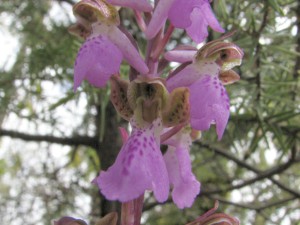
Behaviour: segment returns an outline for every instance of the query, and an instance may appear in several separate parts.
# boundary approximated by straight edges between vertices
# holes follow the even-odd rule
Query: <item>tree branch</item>
[[[57,137],[50,135],[38,135],[28,134],[20,132],[3,129],[0,129],[0,136],[8,136],[8,137],[20,139],[26,141],[33,141],[40,142],[44,141],[46,142],[60,144],[64,145],[77,146],[81,145],[88,146],[94,148],[98,148],[98,142],[96,138],[95,137],[83,136],[63,137]]]
[[[222,189],[210,191],[203,191],[202,194],[212,194],[224,192],[236,189],[238,189],[266,178],[270,180],[282,189],[289,193],[298,198],[300,198],[300,193],[286,186],[275,179],[271,177],[276,174],[281,173],[293,165],[293,163],[298,161],[300,159],[296,158],[292,158],[285,163],[277,166],[265,171],[262,171],[254,167],[253,167],[232,155],[232,154],[219,148],[213,147],[207,144],[196,142],[194,143],[200,146],[200,147],[204,147],[215,152],[215,153],[224,157],[234,162],[238,165],[251,171],[256,173],[258,175],[257,176],[251,179],[247,180],[240,184],[231,186],[225,189]]]
[[[287,197],[289,198],[282,199],[275,201],[264,203],[263,203],[259,205],[255,205],[255,203],[251,203],[247,204],[240,203],[229,201],[225,199],[217,197],[208,197],[214,200],[217,200],[222,203],[232,205],[241,208],[243,208],[257,211],[261,211],[268,208],[277,206],[282,205],[290,201],[295,200],[295,197],[293,196],[291,197]]]

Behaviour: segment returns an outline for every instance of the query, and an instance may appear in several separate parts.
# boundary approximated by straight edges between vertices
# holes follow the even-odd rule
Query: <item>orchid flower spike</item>
[[[167,80],[167,87],[169,91],[179,87],[188,87],[190,92],[190,121],[192,128],[202,131],[209,129],[211,124],[215,124],[219,141],[222,137],[229,117],[229,97],[223,85],[229,84],[239,80],[239,75],[230,68],[241,64],[243,53],[239,47],[232,43],[228,43],[221,40],[216,40],[205,45],[199,50],[194,58],[193,62],[174,74]]]
[[[207,27],[210,26],[214,30],[218,32],[225,32],[215,17],[210,6],[209,0],[160,0],[157,5],[153,14],[150,22],[145,33],[147,38],[150,39],[154,38],[155,36],[163,26],[168,18],[173,26],[177,28],[185,29],[189,36],[197,43],[201,43],[208,35]]]
[[[111,76],[119,73],[121,62],[124,59],[141,74],[145,74],[148,72],[148,68],[135,47],[127,35],[118,28],[119,22],[119,18],[117,9],[103,0],[83,0],[73,6],[73,10],[78,22],[68,30],[71,32],[86,39],[80,49],[75,62],[74,71],[74,90],[76,90],[83,80],[87,80],[91,84],[97,87],[104,87]]]

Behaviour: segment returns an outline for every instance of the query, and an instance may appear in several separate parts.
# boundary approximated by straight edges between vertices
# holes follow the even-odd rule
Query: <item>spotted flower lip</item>
[[[167,171],[162,154],[160,150],[159,135],[162,129],[162,124],[160,119],[156,119],[152,124],[141,129],[135,126],[134,120],[132,120],[133,130],[127,141],[124,144],[114,164],[106,171],[102,171],[95,181],[106,198],[110,200],[118,200],[122,202],[126,202],[134,199],[140,196],[147,190],[152,190],[157,201],[162,202],[166,201],[168,197],[169,187],[169,181]]]
[[[118,74],[119,72],[122,61],[124,59],[133,67],[142,74],[146,74],[148,72],[148,68],[137,50],[125,34],[115,26],[108,26],[105,24],[96,23],[92,25],[93,32],[81,47],[77,56],[74,67],[74,89],[75,91],[84,79],[94,86],[99,87],[104,87],[109,79],[114,74]]]
[[[185,29],[189,35],[196,43],[200,43],[206,38],[208,34],[207,30],[207,26],[209,26],[214,30],[218,32],[225,32],[215,17],[212,11],[208,0],[160,0],[154,12],[151,20],[149,24],[145,33],[148,39],[152,39],[159,31],[163,26],[168,18],[175,28]]]
[[[111,42],[106,36],[98,35],[100,36],[89,39],[84,43],[80,49],[75,62],[74,69],[74,90],[76,90],[84,79],[88,80],[91,84],[97,87],[104,87],[112,74],[116,74],[119,73],[120,65],[122,61],[123,56],[121,52],[116,45]]]

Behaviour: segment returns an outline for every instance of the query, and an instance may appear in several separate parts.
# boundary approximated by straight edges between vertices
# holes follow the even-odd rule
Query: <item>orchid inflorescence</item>
[[[208,0],[161,0],[152,2],[145,0],[82,0],[72,8],[78,22],[69,28],[69,31],[85,40],[80,49],[74,65],[74,91],[78,88],[84,79],[94,86],[104,88],[110,80],[111,95],[110,99],[120,116],[131,124],[132,130],[129,135],[122,128],[123,145],[113,165],[106,171],[101,171],[98,177],[94,179],[93,183],[97,184],[102,194],[109,200],[118,200],[124,203],[132,201],[143,195],[146,190],[152,191],[158,202],[164,202],[168,199],[170,187],[172,188],[172,199],[179,208],[191,207],[195,198],[200,192],[200,185],[192,171],[189,150],[192,142],[200,137],[201,132],[209,129],[211,125],[215,123],[218,140],[222,138],[229,116],[230,107],[229,98],[224,86],[239,80],[239,75],[231,69],[240,64],[244,53],[238,46],[224,40],[231,35],[226,35],[216,40],[206,43],[200,49],[186,45],[179,46],[169,52],[163,52],[174,29],[184,29],[190,38],[197,44],[202,43],[208,35],[207,26],[218,32],[225,32],[214,15]],[[147,39],[147,47],[144,59],[139,50],[137,44],[131,34],[121,26],[118,11],[119,7],[126,7],[133,10],[138,24]],[[120,66],[124,59],[131,67],[127,81],[120,76]],[[161,76],[166,61],[180,63],[177,68],[168,72],[167,76]],[[163,144],[169,147],[164,155],[159,147]]]

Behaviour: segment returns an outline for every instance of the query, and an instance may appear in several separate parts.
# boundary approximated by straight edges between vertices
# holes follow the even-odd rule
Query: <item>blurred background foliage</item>
[[[3,38],[1,45],[3,62],[0,68],[0,212],[2,224],[50,224],[52,219],[65,215],[80,217],[87,221],[91,221],[109,211],[118,209],[117,203],[109,203],[101,197],[96,187],[89,183],[101,169],[107,169],[113,162],[120,148],[120,141],[117,126],[127,127],[122,119],[117,116],[109,100],[109,89],[98,90],[84,83],[75,94],[73,90],[73,63],[82,41],[68,34],[67,29],[75,20],[72,14],[72,0],[51,0],[35,1],[5,0],[0,2],[0,33]],[[202,184],[202,191],[191,209],[178,210],[171,201],[163,205],[157,204],[150,193],[146,194],[143,218],[143,224],[177,225],[183,224],[194,219],[213,206],[215,199],[220,201],[219,210],[238,217],[242,224],[290,224],[299,225],[300,217],[300,169],[299,136],[300,122],[299,93],[300,55],[300,0],[247,0],[243,1],[227,0],[215,0],[213,4],[216,16],[227,31],[236,30],[236,34],[229,39],[243,49],[245,54],[242,66],[235,69],[241,76],[240,82],[227,87],[231,100],[231,117],[222,141],[218,142],[213,128],[209,131],[203,133],[202,139],[194,144],[191,151],[194,172]],[[140,44],[140,51],[145,51],[145,41],[135,22],[133,12],[121,8],[122,25],[128,29]],[[176,30],[168,48],[172,49],[175,45],[191,43],[182,31]],[[129,68],[124,64],[121,69],[123,77],[127,75]],[[220,35],[210,32],[209,41]]]

